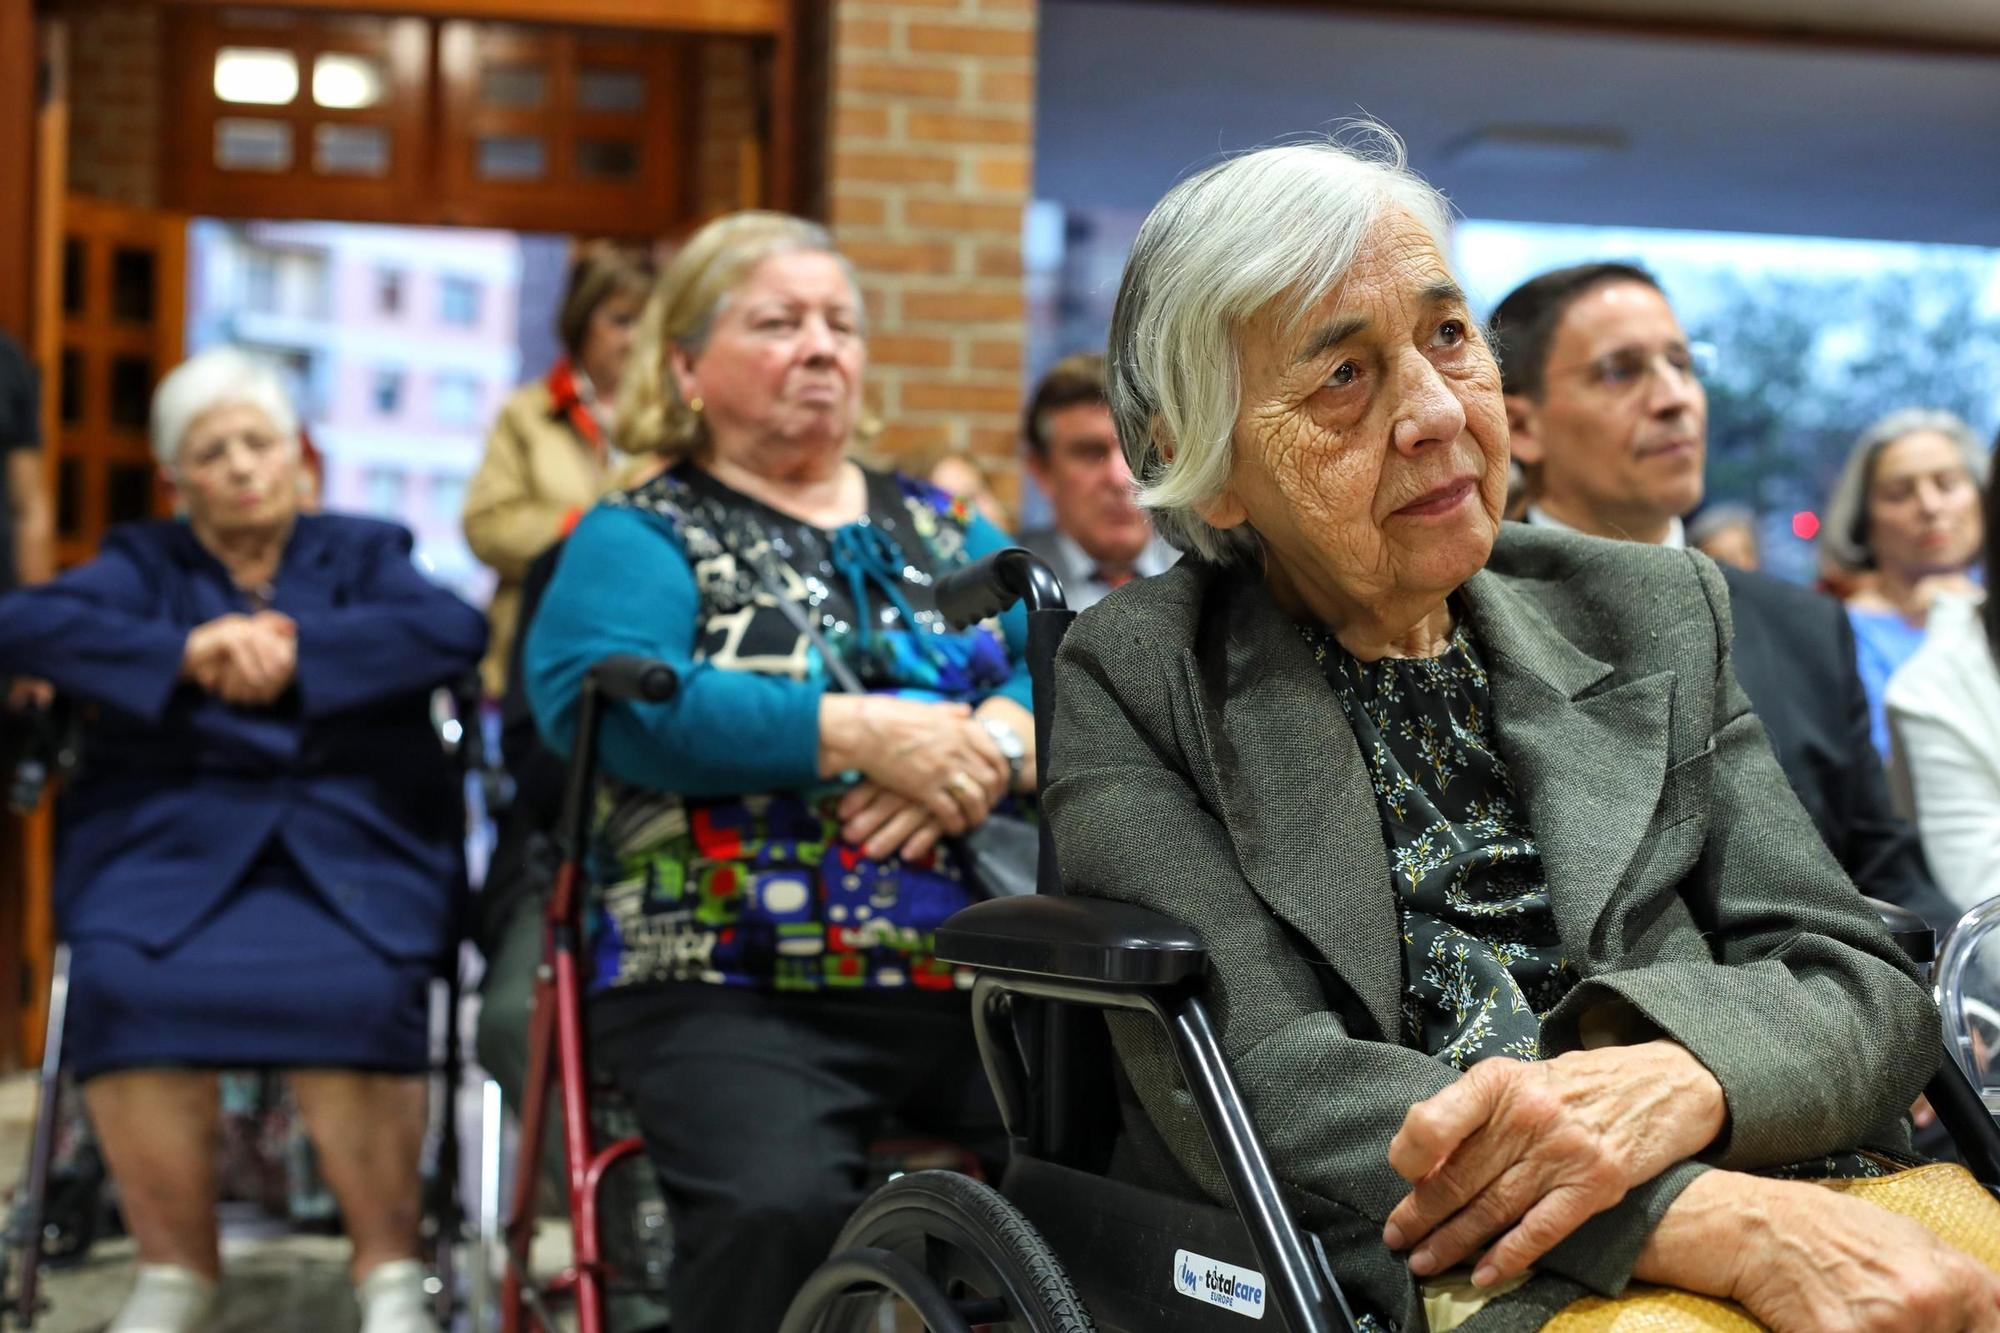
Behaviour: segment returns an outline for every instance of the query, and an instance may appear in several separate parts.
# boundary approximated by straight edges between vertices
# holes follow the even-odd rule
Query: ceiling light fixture
[[[1447,142],[1441,156],[1457,168],[1544,172],[1573,170],[1596,163],[1629,148],[1629,137],[1621,130],[1599,127],[1532,125],[1489,125]]]

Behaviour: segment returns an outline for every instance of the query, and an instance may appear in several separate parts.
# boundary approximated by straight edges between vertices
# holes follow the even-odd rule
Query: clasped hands
[[[832,771],[859,771],[864,779],[841,798],[838,809],[843,838],[876,859],[895,853],[912,860],[928,856],[942,837],[959,835],[982,822],[1007,792],[1011,770],[996,744],[965,704],[921,701],[882,695],[830,695],[822,704],[822,769]]]
[[[182,675],[208,693],[236,706],[257,707],[272,703],[295,681],[297,662],[297,625],[290,617],[268,609],[252,614],[227,614],[198,626],[189,633],[183,653]]]
[[[1409,1250],[1409,1268],[1420,1277],[1444,1272],[1482,1250],[1472,1280],[1482,1288],[1523,1272],[1591,1216],[1618,1203],[1629,1190],[1705,1149],[1723,1129],[1726,1107],[1719,1083],[1685,1048],[1669,1040],[1572,1052],[1542,1061],[1487,1060],[1473,1066],[1456,1083],[1411,1108],[1389,1147],[1389,1165],[1413,1187],[1389,1215],[1383,1235],[1391,1250]]]
[[[1420,1277],[1442,1272],[1479,1253],[1472,1280],[1483,1288],[1524,1272],[1594,1214],[1617,1204],[1630,1189],[1708,1148],[1724,1127],[1726,1111],[1720,1085],[1686,1049],[1669,1040],[1572,1052],[1544,1061],[1484,1060],[1454,1084],[1411,1108],[1389,1148],[1390,1164],[1413,1188],[1388,1216],[1383,1238],[1392,1250],[1410,1250],[1409,1267]],[[2000,1333],[2000,1276],[1905,1217],[1813,1184],[1712,1169],[1696,1177],[1668,1208],[1632,1270],[1637,1279],[1738,1301],[1775,1333]]]

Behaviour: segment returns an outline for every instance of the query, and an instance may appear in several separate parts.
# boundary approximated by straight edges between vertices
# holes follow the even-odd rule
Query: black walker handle
[[[674,696],[680,684],[676,670],[666,662],[636,654],[612,654],[598,660],[586,672],[578,700],[575,735],[569,760],[560,826],[565,837],[564,860],[580,866],[587,842],[592,793],[595,783],[603,704],[624,701],[661,702]]]
[[[657,702],[671,698],[678,689],[678,676],[674,669],[664,662],[636,654],[612,654],[598,661],[589,672],[598,694],[607,700]]]
[[[1065,595],[1060,581],[1044,562],[1027,549],[1017,546],[990,553],[938,579],[934,588],[938,611],[955,627],[961,628],[1002,613],[1018,599],[1024,602],[1029,612],[1065,609]]]

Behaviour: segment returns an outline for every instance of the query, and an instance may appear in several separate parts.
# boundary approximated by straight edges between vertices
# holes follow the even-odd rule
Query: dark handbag
[[[989,813],[986,819],[965,834],[946,839],[970,887],[984,898],[1027,896],[1036,893],[1040,848],[1039,831],[1030,821],[1018,815]],[[814,622],[786,592],[781,581],[774,576],[761,559],[748,561],[780,610],[817,650],[840,691],[852,694],[868,693],[858,677],[833,651]]]

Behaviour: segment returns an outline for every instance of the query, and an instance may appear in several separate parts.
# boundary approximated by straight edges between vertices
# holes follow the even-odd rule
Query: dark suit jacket
[[[1731,1123],[1706,1159],[1729,1168],[1773,1166],[1856,1145],[1907,1146],[1900,1118],[1938,1062],[1938,1015],[1912,967],[1862,904],[1787,786],[1730,667],[1727,593],[1714,565],[1699,555],[1507,524],[1490,561],[1458,594],[1489,674],[1496,737],[1543,858],[1558,935],[1584,978],[1544,1021],[1543,1046],[1551,1055],[1575,1048],[1589,1010],[1635,1037],[1659,1031],[1688,1047],[1722,1083]],[[1077,620],[1059,656],[1048,806],[1066,886],[1159,909],[1200,931],[1212,955],[1206,990],[1227,1056],[1298,1216],[1323,1237],[1348,1290],[1408,1328],[1421,1327],[1413,1279],[1379,1239],[1385,1216],[1406,1191],[1385,1152],[1408,1107],[1458,1077],[1445,1063],[1399,1044],[1403,961],[1392,878],[1374,797],[1354,737],[1302,639],[1257,578],[1186,560],[1172,572],[1128,586]],[[1589,1222],[1540,1264],[1544,1276],[1480,1314],[1477,1328],[1530,1328],[1580,1289],[1619,1291],[1654,1223],[1702,1165],[1681,1163]],[[1120,1019],[1113,1036],[1149,1119],[1184,1171],[1218,1199],[1226,1196],[1196,1119],[1153,1032]]]
[[[1723,566],[1736,622],[1734,661],[1738,678],[1765,728],[1785,776],[1820,833],[1857,887],[1865,894],[1918,911],[1941,935],[1956,921],[1958,913],[1930,879],[1913,829],[1893,811],[1881,763],[1872,741],[1867,697],[1857,667],[1852,627],[1842,607],[1831,598],[1765,576]]]
[[[429,717],[431,692],[476,665],[487,637],[480,613],[424,578],[410,562],[411,536],[399,526],[367,519],[304,514],[297,521],[275,581],[275,608],[298,623],[297,685],[269,709],[234,708],[180,679],[185,640],[193,626],[247,607],[223,568],[179,521],[144,523],[113,529],[96,558],[53,581],[0,598],[0,672],[38,675],[97,711],[86,744],[85,768],[70,785],[60,811],[57,914],[64,936],[111,935],[154,948],[168,948],[224,897],[273,838],[281,840],[332,908],[375,945],[399,957],[434,957],[446,943],[462,855],[463,804]]]

